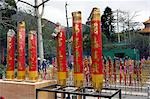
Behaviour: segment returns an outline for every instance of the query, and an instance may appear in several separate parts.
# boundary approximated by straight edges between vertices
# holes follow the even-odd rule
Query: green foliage
[[[101,18],[102,26],[102,32],[105,34],[109,41],[113,41],[112,36],[112,35],[114,32],[114,27],[113,22],[114,24],[114,18],[113,13],[111,9],[112,8],[106,7],[104,12]]]
[[[8,5],[13,6],[15,8],[17,8],[15,0],[5,0],[6,3],[8,3]]]
[[[91,47],[90,34],[90,28],[88,26],[83,33],[83,50],[87,52],[90,52]]]
[[[108,43],[108,40],[105,34],[103,32],[102,35],[102,43],[103,45]]]
[[[26,14],[28,13],[24,14],[23,19],[25,21],[26,33],[29,33],[30,30],[37,30],[37,22],[35,17],[30,14]],[[20,13],[21,15],[21,12]]]
[[[15,0],[5,0],[5,2],[7,5],[5,9],[6,10],[3,10],[2,14],[2,18],[3,22],[2,22],[4,27],[7,28],[9,28],[7,30],[10,28],[15,29],[16,25],[16,21],[15,23],[14,20],[11,19],[11,16],[15,14],[16,14],[16,10],[17,8]]]
[[[6,37],[8,30],[8,29],[12,28],[10,29],[16,29],[16,22],[11,18],[13,14],[14,15],[16,12],[16,10],[15,10],[17,7],[15,1],[16,0],[5,0],[6,5],[7,5],[5,9],[3,10],[0,9],[1,10],[0,13],[1,17],[0,15],[0,22],[1,20],[0,25],[0,57],[2,52],[2,47],[6,48]],[[1,61],[1,56],[0,59]]]
[[[141,59],[143,56],[148,57],[150,49],[149,41],[150,42],[149,36],[144,36],[140,34],[136,33],[132,38],[131,36],[131,42],[128,42],[129,47],[133,49],[134,48],[139,50],[140,52]]]
[[[1,30],[0,37],[0,41],[4,42],[5,45],[6,41],[6,37],[5,39],[6,35],[6,34],[9,28],[13,28],[13,30],[15,26],[16,28],[16,22],[13,22],[15,21],[11,19],[11,16],[15,14],[16,14],[15,8],[16,9],[17,8],[16,4],[14,0],[5,0],[5,4],[6,2],[8,4],[5,9],[6,10],[3,10],[1,11],[2,15],[0,18],[1,18],[2,22],[0,22],[0,32]],[[11,8],[8,7],[11,6]]]
[[[90,28],[88,26],[83,33],[83,48],[84,52],[90,52],[91,48],[91,44],[90,33]],[[104,45],[108,43],[108,40],[105,34],[103,32],[102,35],[102,45]]]
[[[114,43],[109,42],[109,43],[103,45],[103,49],[107,50],[118,49],[126,49],[128,47],[124,44],[120,44]]]
[[[1,79],[4,72],[4,65],[0,64],[0,79]]]
[[[56,56],[56,41],[52,39],[51,40],[51,35],[53,31],[53,29],[49,27],[51,26],[47,24],[46,23],[42,30],[43,32],[43,38],[44,52],[45,58],[49,58],[51,56]]]

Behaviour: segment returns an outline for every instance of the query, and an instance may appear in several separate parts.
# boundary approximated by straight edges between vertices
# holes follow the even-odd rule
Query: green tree
[[[90,54],[91,49],[91,45],[90,32],[90,27],[86,27],[85,31],[83,33],[83,48],[84,54]],[[104,49],[104,45],[107,44],[108,40],[105,34],[103,32],[102,35],[102,45]]]
[[[56,40],[52,39],[51,37],[52,31],[53,33],[53,28],[49,28],[51,27],[50,24],[46,23],[42,29],[43,33],[43,37],[44,51],[44,57],[46,58],[50,58],[50,56],[53,57],[51,56],[56,56]]]
[[[2,21],[1,25],[2,23],[4,27],[10,29],[11,28],[12,29],[16,29],[16,22],[14,22],[14,19],[13,21],[11,17],[15,14],[16,14],[17,6],[16,7],[16,2],[13,0],[5,0],[4,4],[5,6],[4,10],[2,12]]]
[[[89,55],[90,53],[91,47],[90,34],[90,28],[88,27],[86,27],[85,31],[83,33],[83,50],[84,54]]]
[[[109,41],[113,41],[114,39],[113,40],[112,35],[114,32],[114,18],[113,13],[111,9],[112,8],[106,7],[104,12],[101,18],[102,26],[101,25],[102,29],[102,32],[105,34]]]
[[[149,44],[150,40],[148,36],[144,36],[140,34],[136,33],[137,34],[131,37],[131,43],[128,39],[128,44],[130,48],[134,49],[134,48],[139,50],[141,58],[144,56],[144,57],[148,57],[150,53],[149,54],[150,49],[150,45]]]
[[[0,8],[0,32],[1,30],[0,37],[0,59],[2,55],[1,56],[2,52],[2,49],[5,48],[6,48],[6,34],[8,30],[8,29],[12,29],[16,30],[16,21],[12,20],[12,15],[16,14],[16,11],[17,7],[15,1],[16,0],[5,0],[5,2],[3,2],[3,4],[4,8]],[[1,58],[0,61],[1,63]]]

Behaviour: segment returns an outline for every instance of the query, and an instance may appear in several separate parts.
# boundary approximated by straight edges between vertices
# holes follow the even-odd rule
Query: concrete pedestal
[[[48,84],[53,84],[57,82],[53,80],[47,80],[39,82],[34,83],[24,82],[7,81],[0,80],[0,97],[3,96],[4,98],[5,99],[36,99],[36,90],[37,88],[41,88],[50,85]],[[39,99],[53,99],[53,95],[52,93],[44,92],[40,92],[38,98]]]

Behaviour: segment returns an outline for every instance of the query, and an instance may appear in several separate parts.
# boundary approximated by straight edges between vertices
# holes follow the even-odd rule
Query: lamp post
[[[40,16],[39,12],[38,7],[39,9],[37,0],[35,0],[35,14],[37,18],[38,30],[37,29],[38,37],[38,46],[39,56],[41,60],[40,59],[40,64],[42,64],[44,57],[43,44],[42,31],[41,21],[42,13]]]
[[[67,46],[68,48],[68,55],[70,59],[71,53],[71,48],[69,40],[70,36],[69,33],[69,29],[68,16],[67,5],[68,7],[67,1],[65,4],[66,17],[67,27],[66,32],[68,44]]]

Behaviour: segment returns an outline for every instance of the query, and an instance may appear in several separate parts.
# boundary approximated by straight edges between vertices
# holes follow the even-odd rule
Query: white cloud
[[[120,10],[133,12],[138,11],[139,16],[136,17],[136,21],[142,22],[148,19],[150,15],[150,0],[54,0],[50,0],[45,6],[44,16],[43,17],[54,22],[59,22],[64,25],[66,26],[65,9],[65,2],[67,1],[68,3],[68,16],[71,17],[71,13],[74,11],[80,10],[82,13],[82,22],[85,23],[89,15],[90,14],[93,7],[99,7],[102,13],[106,7],[109,6],[113,10],[120,9]],[[34,0],[23,0],[28,2],[34,5]],[[72,23],[72,21],[70,18],[69,20],[69,24],[71,27]],[[23,7],[19,2],[18,6],[19,6]]]

